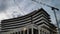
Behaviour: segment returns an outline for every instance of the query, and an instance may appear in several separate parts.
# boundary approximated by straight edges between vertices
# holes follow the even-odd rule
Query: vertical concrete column
[[[27,34],[29,34],[29,27],[27,30]]]
[[[19,32],[21,31],[17,31],[17,34],[21,33]]]
[[[20,34],[21,34],[21,30],[20,29]]]
[[[23,34],[25,34],[25,30],[24,29]]]
[[[31,31],[32,33],[33,34],[33,26]]]
[[[40,34],[40,32],[41,28],[39,26],[38,28],[38,34]]]
[[[40,34],[40,29],[38,29],[38,34]]]

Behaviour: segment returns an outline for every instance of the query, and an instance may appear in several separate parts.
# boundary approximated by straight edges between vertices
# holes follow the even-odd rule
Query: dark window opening
[[[38,34],[38,30],[37,29],[33,29],[33,33],[36,34]]]
[[[15,34],[14,32],[13,34]]]
[[[32,29],[29,29],[29,34],[32,34]]]
[[[21,34],[23,34],[23,31],[21,31]]]
[[[27,30],[25,30],[25,34],[27,34]]]
[[[20,34],[20,31],[17,33]]]
[[[17,32],[15,33],[17,34]]]
[[[40,29],[40,34],[42,34],[42,31]]]

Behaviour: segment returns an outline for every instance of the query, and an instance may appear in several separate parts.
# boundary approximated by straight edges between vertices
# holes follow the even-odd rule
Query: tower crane
[[[59,11],[59,9],[57,8],[46,4],[35,0],[32,0],[32,1],[40,4],[51,8],[52,11],[53,9],[55,18],[57,25],[58,29],[56,30],[58,30],[58,34],[60,34],[59,27],[59,23],[57,18],[56,11],[55,10]]]
[[[37,0],[31,0],[34,2],[38,3],[42,5],[47,6],[51,8],[52,8],[53,11],[53,9],[60,10],[58,8],[51,6],[41,2],[35,1]]]

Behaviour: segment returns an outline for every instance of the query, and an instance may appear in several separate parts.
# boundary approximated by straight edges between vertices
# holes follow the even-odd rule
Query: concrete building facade
[[[0,30],[1,34],[57,34],[57,28],[56,30],[57,27],[53,24],[49,23],[51,22],[50,17],[50,15],[42,8],[37,10],[36,10],[31,13],[24,16],[19,17],[10,19],[2,20],[1,23],[1,32]]]

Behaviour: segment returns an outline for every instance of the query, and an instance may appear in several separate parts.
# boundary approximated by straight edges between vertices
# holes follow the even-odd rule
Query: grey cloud
[[[0,0],[0,12],[7,10],[8,8],[12,6],[16,6],[14,2],[14,0]]]
[[[6,4],[5,0],[0,0],[0,12],[6,9]]]
[[[17,3],[22,10],[26,13],[28,13],[32,11],[32,9],[35,10],[41,7],[41,6],[41,5],[40,5],[36,3],[32,3],[32,1],[30,0],[15,0],[17,2],[15,3],[14,4],[14,0],[4,0],[0,0],[0,11],[2,11],[6,10],[11,7],[17,6],[16,3]],[[45,7],[46,10],[47,9],[51,15],[52,14],[54,13],[50,13],[50,9]],[[55,1],[53,1],[53,5],[55,3],[56,5]],[[54,19],[54,17],[52,16],[50,17]],[[44,9],[44,6],[42,6],[43,7]],[[55,23],[54,20],[53,22]],[[45,0],[43,1],[45,2]],[[47,0],[46,1],[49,2]],[[41,0],[41,1],[42,1],[43,0]],[[57,4],[58,4],[58,3],[57,2]],[[52,12],[52,11],[51,10],[51,12]],[[58,12],[58,14],[59,14],[59,13]]]

